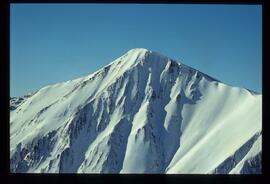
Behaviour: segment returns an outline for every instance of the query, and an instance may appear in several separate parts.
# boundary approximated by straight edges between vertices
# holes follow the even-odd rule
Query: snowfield
[[[10,166],[11,172],[20,173],[153,173],[176,174],[261,174],[262,126],[262,95],[242,88],[229,86],[197,70],[155,52],[139,48],[133,49],[96,72],[85,77],[45,87],[33,93],[20,97],[11,98],[10,103]]]

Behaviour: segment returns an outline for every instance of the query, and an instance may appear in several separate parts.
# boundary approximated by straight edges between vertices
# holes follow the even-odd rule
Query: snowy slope
[[[36,92],[20,98],[11,98],[10,103],[10,161],[11,172],[50,173],[190,173],[226,173],[230,174],[261,173],[261,141],[262,119],[262,95],[254,93],[242,88],[229,86],[203,73],[160,54],[144,49],[132,49],[122,56],[93,74],[77,79],[44,87]]]

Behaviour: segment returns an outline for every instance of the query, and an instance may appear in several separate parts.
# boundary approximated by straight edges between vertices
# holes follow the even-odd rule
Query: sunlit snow
[[[35,92],[22,97],[15,97],[10,100],[10,163],[11,172],[46,173],[134,173],[199,174],[221,173],[232,174],[261,173],[261,159],[262,103],[262,95],[254,93],[242,88],[229,86],[197,70],[155,52],[139,48],[133,49],[96,72],[85,77],[45,87]]]

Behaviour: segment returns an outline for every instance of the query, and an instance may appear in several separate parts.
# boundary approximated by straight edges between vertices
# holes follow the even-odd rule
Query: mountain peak
[[[135,62],[135,63],[139,61],[147,62],[152,63],[157,62],[166,63],[171,60],[171,59],[166,56],[163,55],[157,52],[149,50],[150,49],[142,48],[134,48],[130,50],[123,56],[127,56],[128,63],[129,62]]]
[[[144,52],[151,51],[145,48],[134,48],[132,49],[131,49],[127,52]]]
[[[136,57],[136,58],[139,57],[137,58],[141,57],[144,57],[146,54],[152,52],[150,50],[143,48],[134,48],[130,50],[125,54]]]
[[[35,93],[19,98],[10,98],[10,171],[18,173],[134,173],[169,173],[173,174],[184,173],[194,174],[225,173],[261,173],[261,100],[262,96],[251,96],[249,92],[240,88],[231,87],[216,81],[194,69],[190,68],[156,52],[141,48],[135,48],[89,76],[44,87]]]

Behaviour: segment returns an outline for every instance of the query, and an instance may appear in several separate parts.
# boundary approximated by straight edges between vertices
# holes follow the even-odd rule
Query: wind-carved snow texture
[[[246,89],[228,86],[217,80],[199,71],[157,53],[144,49],[133,49],[128,52],[108,65],[88,76],[58,84],[47,86],[34,93],[21,97],[10,98],[10,162],[11,172],[46,173],[174,173],[252,174],[261,174],[261,95]]]
[[[214,172],[216,174],[227,174],[241,161],[250,150],[255,141],[256,141],[261,134],[261,132],[256,134],[251,138],[242,146],[230,157],[228,158],[217,167]],[[250,163],[252,161],[247,161],[246,160],[245,165],[240,172],[243,173],[255,173],[257,174],[261,172],[260,165],[261,164],[256,164],[261,162],[261,157],[256,155],[254,159],[250,159],[254,162]],[[249,170],[247,169],[250,168],[250,172],[246,172],[245,170]],[[247,164],[251,164],[250,165],[248,168]]]

